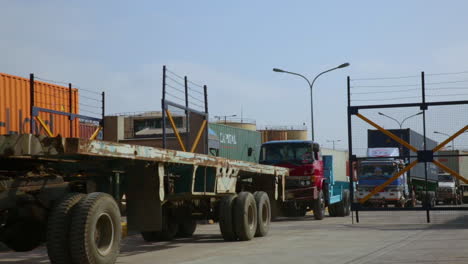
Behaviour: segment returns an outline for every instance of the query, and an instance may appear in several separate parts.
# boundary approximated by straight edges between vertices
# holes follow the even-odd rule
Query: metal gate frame
[[[422,99],[420,103],[385,104],[377,105],[367,105],[351,106],[351,81],[350,76],[347,77],[348,111],[348,144],[350,164],[356,164],[358,158],[353,154],[352,125],[352,117],[356,116],[405,147],[418,154],[415,156],[408,156],[408,158],[415,158],[415,160],[382,184],[376,187],[365,197],[361,199],[356,203],[354,197],[355,188],[354,177],[354,166],[349,166],[350,184],[350,191],[352,199],[352,211],[356,213],[356,221],[359,222],[359,211],[426,211],[427,222],[430,223],[430,211],[446,211],[451,210],[468,211],[468,207],[432,207],[428,204],[421,207],[407,208],[367,208],[360,205],[365,202],[376,193],[381,191],[388,185],[415,166],[419,163],[425,163],[426,197],[427,195],[427,171],[428,163],[433,163],[441,169],[462,181],[468,184],[468,180],[435,159],[437,157],[442,157],[461,156],[459,155],[439,155],[435,154],[451,141],[468,130],[468,124],[460,129],[433,149],[427,149],[426,122],[426,112],[430,107],[437,106],[460,105],[468,105],[468,101],[452,101],[426,102],[425,74],[421,71],[421,85]],[[405,108],[407,107],[419,107],[422,112],[423,118],[423,127],[424,149],[418,149],[389,131],[383,128],[358,112],[363,109],[400,108]]]

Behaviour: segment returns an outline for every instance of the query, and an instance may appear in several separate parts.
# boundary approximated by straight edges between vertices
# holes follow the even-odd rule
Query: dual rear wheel
[[[113,197],[105,193],[96,192],[87,195],[78,193],[73,193],[66,196],[56,205],[51,214],[48,221],[47,234],[47,250],[52,264],[71,263],[114,263],[119,253],[121,236],[120,211],[118,206]]]
[[[266,236],[269,230],[271,218],[271,205],[268,195],[264,192],[256,192],[252,194],[249,192],[241,192],[237,195],[230,195],[222,198],[219,204],[219,223],[222,236],[227,241],[233,241],[238,240],[243,241],[250,240],[255,236],[259,237]]]

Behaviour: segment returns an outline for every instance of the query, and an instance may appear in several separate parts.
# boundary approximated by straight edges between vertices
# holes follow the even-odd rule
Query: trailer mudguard
[[[128,177],[126,199],[127,197],[127,220],[129,230],[140,231],[159,231],[162,227],[162,202],[164,199],[164,188],[163,184],[164,180],[164,167],[162,163],[136,161],[134,165],[127,172]]]

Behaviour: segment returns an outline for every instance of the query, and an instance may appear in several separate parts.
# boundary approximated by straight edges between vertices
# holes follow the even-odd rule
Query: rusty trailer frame
[[[24,170],[36,171],[35,178],[41,178],[41,175],[49,175],[47,169],[54,171],[53,175],[63,175],[63,180],[58,181],[60,186],[65,185],[67,189],[48,198],[51,203],[70,190],[87,193],[96,192],[104,192],[112,195],[117,202],[121,203],[124,193],[126,198],[126,213],[129,230],[141,231],[159,230],[162,225],[163,206],[186,207],[200,207],[194,215],[216,214],[216,202],[223,197],[243,191],[251,192],[262,191],[267,193],[272,203],[285,201],[285,178],[289,173],[289,169],[186,152],[134,145],[74,138],[52,138],[36,135],[24,134],[22,135],[0,135],[0,182],[2,171],[15,170],[10,167],[16,164]],[[22,189],[21,181],[30,181],[30,177],[18,169],[16,175],[8,181],[18,188],[13,192],[0,189],[0,212],[9,208],[1,208],[2,204],[10,206],[18,201],[17,193],[27,194],[29,189]],[[34,188],[35,193],[47,190],[47,183],[42,180],[40,189]],[[203,203],[209,203],[208,208],[201,209]]]

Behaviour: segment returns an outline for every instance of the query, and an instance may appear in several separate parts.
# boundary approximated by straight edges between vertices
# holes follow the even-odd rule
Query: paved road
[[[431,212],[433,224],[425,224],[425,212],[375,212],[361,213],[360,224],[352,224],[351,218],[327,218],[322,221],[315,221],[311,216],[293,219],[282,219],[272,224],[270,235],[264,238],[258,238],[248,242],[223,242],[217,225],[201,225],[193,238],[176,240],[172,242],[146,243],[137,235],[130,236],[124,240],[118,263],[162,263],[169,264],[173,263],[194,264],[267,263],[271,264],[320,263],[346,264],[365,263],[458,263],[468,263],[468,212],[452,212]],[[0,263],[49,263],[43,246],[31,252],[24,254],[9,252],[0,252]]]

